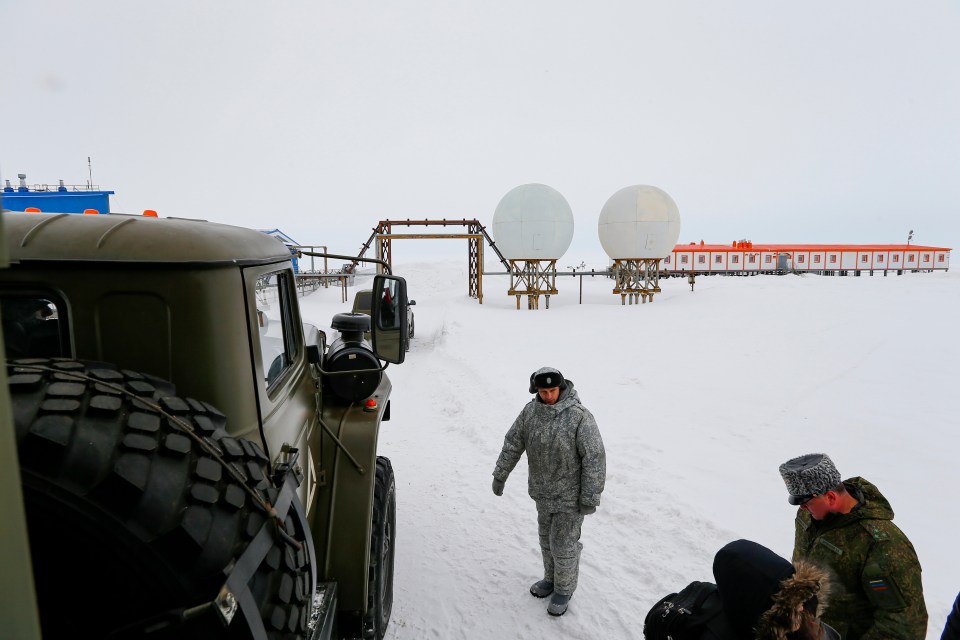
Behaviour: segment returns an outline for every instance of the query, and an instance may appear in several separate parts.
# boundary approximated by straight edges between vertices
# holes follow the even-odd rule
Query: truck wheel
[[[391,463],[386,457],[378,457],[376,464],[376,476],[372,525],[370,563],[368,577],[368,632],[373,631],[371,637],[381,640],[384,636],[390,619],[393,603],[393,582],[395,547],[396,501],[395,479]]]
[[[268,516],[263,504],[276,504],[280,490],[270,484],[266,457],[257,444],[225,433],[226,418],[209,404],[175,396],[173,385],[152,377],[97,363],[52,359],[8,361],[7,367],[43,637],[142,637],[150,627],[152,638],[287,638],[302,635],[309,621],[314,576],[303,523],[292,507],[282,522]],[[252,577],[238,590],[239,606],[229,627],[221,622],[211,603],[231,576],[240,576],[247,567]],[[260,564],[250,564],[244,552],[255,537],[267,531]]]

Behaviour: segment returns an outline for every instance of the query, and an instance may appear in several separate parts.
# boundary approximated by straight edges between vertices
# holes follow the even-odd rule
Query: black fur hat
[[[537,393],[538,388],[550,388],[559,387],[561,390],[566,389],[566,381],[561,372],[555,368],[549,367],[542,367],[530,375],[529,393]]]

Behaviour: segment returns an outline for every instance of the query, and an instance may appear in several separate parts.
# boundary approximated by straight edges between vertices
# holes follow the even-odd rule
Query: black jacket
[[[738,540],[723,547],[715,556],[713,571],[723,608],[722,613],[709,623],[700,640],[785,640],[792,629],[800,624],[799,605],[806,603],[816,616],[825,606],[829,588],[826,572],[802,560],[793,564],[761,545],[747,540]]]
[[[940,640],[960,640],[960,594],[959,592],[954,604],[952,610],[947,619],[946,624]]]

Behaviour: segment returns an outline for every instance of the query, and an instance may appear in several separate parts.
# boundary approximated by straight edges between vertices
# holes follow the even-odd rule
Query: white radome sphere
[[[508,260],[549,260],[561,258],[571,244],[574,228],[574,221],[571,207],[560,193],[547,185],[533,183],[518,186],[508,192],[497,205],[493,219],[492,229],[497,248]]]
[[[677,205],[667,193],[656,187],[645,185],[634,185],[620,190],[610,197],[603,207],[599,217],[598,228],[600,242],[607,255],[613,259],[660,259],[666,257],[674,249],[679,238],[681,222]]]

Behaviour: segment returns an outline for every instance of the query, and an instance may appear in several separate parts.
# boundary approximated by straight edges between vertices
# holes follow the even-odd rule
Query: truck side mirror
[[[407,335],[407,307],[406,282],[401,276],[376,275],[374,279],[371,303],[371,336],[374,353],[382,360],[396,364],[403,363],[405,356],[405,350],[403,346],[403,337]]]

